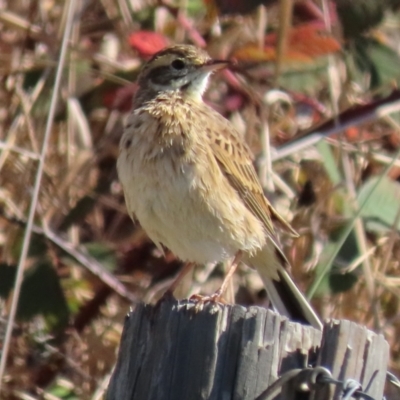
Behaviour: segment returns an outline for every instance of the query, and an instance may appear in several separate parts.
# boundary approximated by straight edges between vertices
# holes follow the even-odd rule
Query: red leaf
[[[289,32],[287,40],[287,49],[284,57],[285,63],[298,62],[303,63],[312,62],[315,58],[336,52],[340,49],[340,43],[322,28],[320,23],[311,23],[294,27]],[[273,33],[265,36],[265,46],[262,50],[253,44],[248,44],[239,49],[234,52],[233,57],[241,60],[262,61],[272,61],[276,60],[277,33]]]
[[[129,43],[132,48],[138,51],[140,55],[144,58],[149,58],[155,53],[161,50],[169,45],[168,39],[164,36],[158,33],[150,31],[139,31],[133,33],[129,35]]]
[[[305,58],[313,59],[319,56],[321,56],[336,52],[340,49],[340,45],[336,39],[331,36],[331,34],[324,29],[322,24],[318,22],[305,24],[294,27],[290,29],[287,41],[287,54],[289,61],[291,58],[289,53],[300,55],[299,59]],[[265,43],[266,49],[272,47],[276,47],[277,37],[276,33],[265,36]],[[297,61],[297,57],[294,55],[294,61]]]

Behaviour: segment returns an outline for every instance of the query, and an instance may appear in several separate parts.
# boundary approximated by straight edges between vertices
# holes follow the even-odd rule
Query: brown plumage
[[[274,222],[293,235],[293,230],[281,217],[265,197],[252,163],[253,155],[230,122],[204,103],[202,98],[210,73],[227,65],[226,61],[214,61],[203,51],[187,44],[168,48],[156,54],[144,67],[138,79],[139,88],[134,100],[134,108],[129,118],[121,141],[118,171],[124,190],[127,207],[132,218],[136,217],[157,246],[164,245],[184,261],[199,263],[216,262],[231,259],[240,254],[245,262],[258,270],[266,286],[270,299],[277,310],[292,319],[321,328],[319,320],[286,271],[287,261],[279,246],[274,227]]]

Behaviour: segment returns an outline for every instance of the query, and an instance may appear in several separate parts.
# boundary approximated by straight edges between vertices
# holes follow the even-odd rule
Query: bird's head
[[[144,66],[138,78],[139,91],[157,93],[169,91],[180,91],[184,95],[192,97],[200,100],[207,86],[209,76],[215,70],[226,67],[229,63],[228,61],[214,60],[203,50],[191,45],[176,45],[164,49],[154,55]]]

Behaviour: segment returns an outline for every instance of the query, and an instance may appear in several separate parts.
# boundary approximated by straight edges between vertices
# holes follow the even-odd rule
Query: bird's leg
[[[224,294],[227,288],[229,283],[237,268],[237,267],[241,260],[242,256],[242,251],[239,250],[236,254],[226,275],[221,286],[214,294],[215,295],[219,298]]]
[[[213,302],[220,302],[222,296],[226,290],[230,280],[235,272],[240,261],[242,257],[242,252],[240,249],[236,254],[226,275],[221,286],[214,294],[208,296],[194,295],[189,299],[196,301],[200,303]]]
[[[177,287],[185,276],[189,271],[195,264],[196,263],[190,262],[186,262],[182,269],[181,269],[176,277],[170,286],[164,294],[163,297],[167,297],[172,296]]]

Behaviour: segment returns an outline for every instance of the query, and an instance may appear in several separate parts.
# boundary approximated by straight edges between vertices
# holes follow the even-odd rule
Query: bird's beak
[[[230,61],[226,60],[210,60],[201,67],[201,70],[207,72],[209,72],[222,69],[227,67],[232,64]]]

